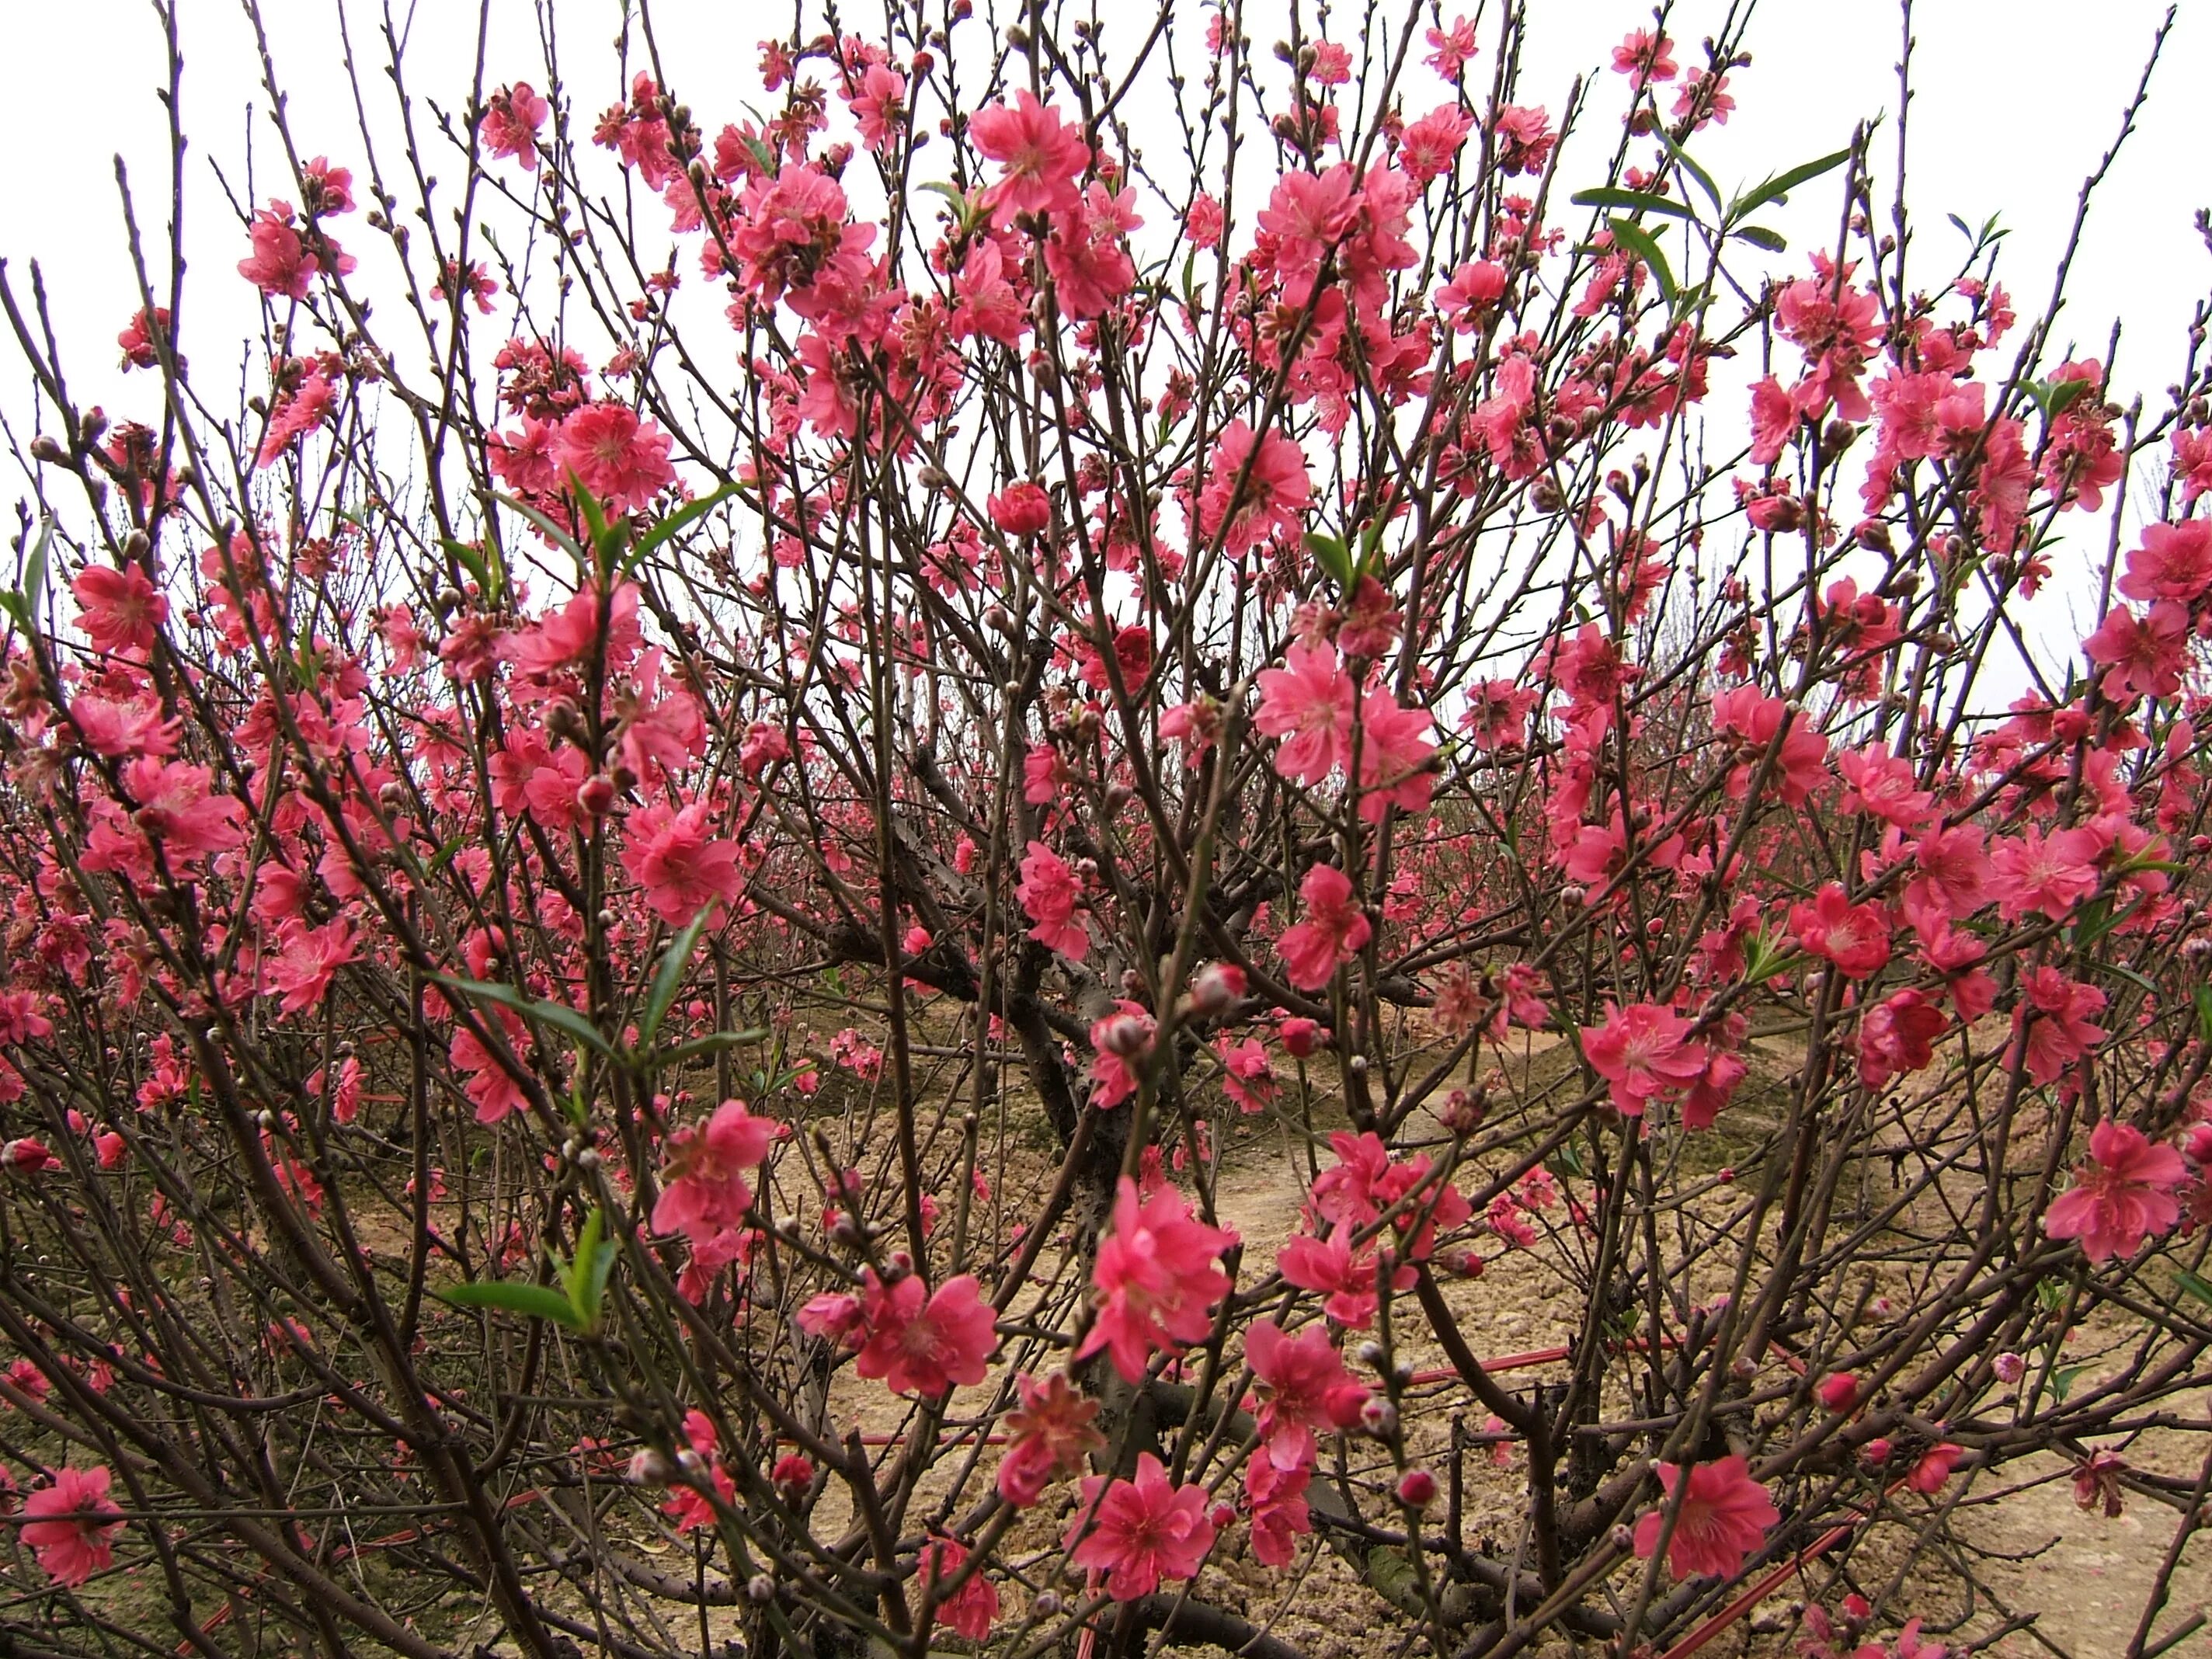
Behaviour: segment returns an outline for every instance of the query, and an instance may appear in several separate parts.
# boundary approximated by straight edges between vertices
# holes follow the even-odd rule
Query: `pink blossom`
[[[1424,709],[1401,708],[1388,693],[1378,687],[1369,690],[1359,707],[1361,740],[1359,745],[1360,816],[1378,823],[1391,806],[1413,813],[1426,810],[1437,779],[1429,764],[1437,752],[1431,719]]]
[[[272,200],[269,207],[256,213],[251,226],[252,252],[237,265],[239,272],[270,296],[299,301],[307,298],[311,280],[320,268],[315,254],[307,251],[295,222],[294,211],[288,204]]]
[[[1134,209],[1134,190],[1111,192],[1104,183],[1094,180],[1087,186],[1075,212],[1060,216],[1045,246],[1045,260],[1060,308],[1072,318],[1085,320],[1098,318],[1130,291],[1135,281],[1135,266],[1125,246],[1126,236],[1143,223]]]
[[[1026,1374],[1017,1378],[1021,1404],[1005,1419],[1009,1443],[996,1475],[996,1488],[1001,1496],[1018,1508],[1036,1504],[1049,1483],[1080,1472],[1087,1455],[1104,1446],[1104,1437],[1094,1425],[1100,1401],[1075,1391],[1064,1374],[1055,1373],[1041,1384]]]
[[[1355,1253],[1349,1243],[1357,1224],[1342,1221],[1319,1237],[1299,1235],[1288,1239],[1278,1254],[1277,1268],[1287,1283],[1323,1296],[1322,1310],[1331,1320],[1352,1328],[1364,1328],[1372,1321],[1379,1304],[1373,1246]],[[1415,1279],[1413,1268],[1400,1268],[1408,1289]]]
[[[948,1629],[973,1642],[986,1641],[1001,1608],[998,1589],[981,1571],[971,1575],[956,1593],[936,1605],[935,1614]],[[956,1577],[969,1558],[969,1551],[949,1539],[933,1540],[926,1549],[921,1570],[925,1579],[941,1587]]]
[[[2108,1119],[2099,1123],[2090,1135],[2091,1161],[2079,1167],[2074,1185],[2051,1202],[2044,1219],[2045,1231],[2054,1239],[2080,1239],[2085,1255],[2093,1265],[2133,1255],[2147,1237],[2166,1234],[2179,1219],[2179,1207],[2172,1194],[2189,1172],[2181,1154],[2170,1146],[2152,1142],[2135,1127]]]
[[[139,804],[134,817],[137,827],[164,847],[171,857],[188,860],[229,850],[243,842],[245,805],[231,796],[210,793],[210,769],[146,757],[129,763],[123,770],[125,787]]]
[[[1911,1490],[1929,1496],[1939,1492],[1948,1481],[1958,1460],[1963,1453],[1963,1447],[1949,1443],[1942,1443],[1932,1447],[1918,1459],[1906,1478],[1906,1485]]]
[[[1194,199],[1185,215],[1184,226],[1185,236],[1196,246],[1212,248],[1218,246],[1225,228],[1225,220],[1222,206],[1212,195],[1201,191]]]
[[[660,1176],[662,1185],[651,1217],[653,1231],[659,1234],[683,1234],[698,1244],[742,1224],[754,1198],[746,1174],[764,1163],[774,1143],[786,1131],[775,1121],[751,1115],[744,1101],[724,1100],[703,1125],[684,1125],[669,1135]]]
[[[1023,88],[1012,106],[1001,102],[976,112],[969,121],[969,134],[979,155],[1002,166],[1001,177],[984,193],[984,204],[1006,219],[1025,213],[1059,213],[1074,210],[1081,197],[1077,183],[1091,160],[1090,147],[1080,126],[1066,125],[1058,108],[1042,106],[1033,93]]]
[[[2040,1085],[2054,1083],[2106,1036],[2106,1030],[2092,1022],[2106,1005],[2105,993],[2069,978],[2057,968],[2040,966],[2021,975],[2024,997],[2014,1011],[2014,1039],[2025,1043],[2024,1063],[2030,1079]]]
[[[1668,1568],[1677,1580],[1704,1573],[1729,1578],[1741,1571],[1745,1555],[1761,1547],[1766,1531],[1782,1518],[1765,1488],[1751,1478],[1745,1459],[1735,1455],[1692,1467],[1668,1550]],[[1664,1510],[1648,1512],[1636,1526],[1634,1543],[1638,1557],[1649,1559],[1657,1551],[1664,1522]],[[1655,1470],[1670,1500],[1675,1498],[1684,1474],[1679,1466],[1661,1462]]]
[[[1043,488],[1036,483],[1024,481],[1009,485],[1007,489],[988,498],[988,507],[993,524],[1004,533],[1016,537],[1042,533],[1049,526],[1051,513],[1049,498]]]
[[[1243,1477],[1253,1557],[1263,1566],[1285,1567],[1294,1559],[1297,1538],[1312,1532],[1310,1506],[1304,1494],[1310,1480],[1311,1469],[1303,1466],[1283,1468],[1268,1457],[1254,1457],[1247,1462]]]
[[[1649,1099],[1692,1085],[1704,1073],[1705,1060],[1697,1044],[1687,1040],[1691,1024],[1670,1009],[1656,1004],[1641,1003],[1626,1006],[1609,1005],[1607,1018],[1602,1027],[1582,1029],[1582,1049],[1591,1067],[1609,1083],[1612,1103],[1626,1116],[1642,1116]]]
[[[1342,669],[1334,646],[1292,643],[1286,651],[1284,668],[1263,670],[1256,678],[1262,698],[1254,723],[1262,735],[1285,738],[1273,762],[1278,773],[1310,786],[1322,782],[1334,768],[1349,766],[1354,716],[1354,684]]]
[[[1235,1240],[1232,1234],[1191,1219],[1182,1196],[1167,1185],[1141,1199],[1134,1180],[1121,1177],[1110,1231],[1099,1245],[1092,1280],[1099,1297],[1098,1312],[1076,1356],[1079,1359],[1105,1348],[1125,1381],[1141,1382],[1155,1352],[1204,1340],[1211,1329],[1211,1309],[1231,1286],[1216,1258]]]
[[[1242,554],[1276,532],[1297,529],[1312,498],[1312,488],[1304,455],[1296,442],[1276,430],[1258,434],[1241,418],[1224,428],[1206,465],[1206,483],[1198,497],[1200,532],[1209,537],[1219,537],[1224,549],[1233,554]]]
[[[307,376],[295,390],[283,396],[271,411],[253,464],[264,468],[275,460],[294,441],[311,432],[329,419],[336,406],[336,392],[328,378],[319,371]]]
[[[1090,950],[1090,933],[1074,915],[1083,890],[1071,866],[1042,842],[1031,841],[1021,865],[1017,896],[1033,924],[1029,937],[1071,958],[1080,959]]]
[[[744,885],[737,842],[713,836],[710,809],[705,802],[694,802],[678,810],[657,804],[639,809],[628,818],[621,859],[623,867],[644,890],[647,904],[670,927],[684,927],[708,903],[732,900]]]
[[[133,563],[120,570],[89,564],[72,582],[72,591],[78,603],[80,624],[96,649],[106,652],[143,652],[151,649],[156,633],[168,617],[168,602],[138,567]]]
[[[83,1585],[93,1573],[112,1565],[112,1539],[121,1528],[120,1511],[108,1498],[112,1474],[108,1467],[98,1466],[87,1469],[67,1468],[49,1470],[50,1483],[27,1496],[21,1510],[27,1522],[18,1531],[21,1543],[34,1552],[40,1567],[56,1583],[73,1589]]]
[[[478,128],[490,156],[516,159],[526,171],[535,171],[538,161],[536,135],[550,113],[550,104],[526,82],[519,81],[494,93],[489,100]]]
[[[1139,1003],[1125,1000],[1116,1001],[1115,1012],[1093,1023],[1089,1032],[1093,1050],[1091,1106],[1107,1111],[1118,1106],[1136,1092],[1139,1079],[1128,1063],[1148,1052],[1157,1024]]]
[[[464,1092],[474,1105],[477,1122],[489,1126],[498,1122],[527,1104],[527,1097],[520,1085],[466,1025],[457,1026],[448,1050],[448,1060],[455,1070],[465,1075]],[[510,1051],[522,1053],[524,1033],[520,1018],[502,1008],[494,1010]]]
[[[1351,961],[1368,943],[1373,928],[1365,914],[1353,901],[1352,884],[1344,872],[1332,866],[1317,865],[1309,870],[1300,886],[1304,920],[1282,932],[1275,948],[1288,969],[1291,983],[1299,990],[1318,990],[1328,984],[1340,965]]]
[[[2064,921],[2080,902],[2095,892],[2102,881],[2097,866],[2102,849],[2096,836],[2087,829],[2057,830],[2046,837],[2030,825],[2016,838],[2001,838],[1990,846],[1989,861],[1995,881],[1999,914],[2011,921],[2036,911],[2053,921]]]
[[[2124,606],[2113,606],[2098,629],[2081,642],[2084,654],[2104,669],[2100,683],[2104,696],[2118,702],[2130,702],[2139,696],[2166,697],[2179,692],[2186,666],[2191,629],[2186,608],[2173,599],[2160,599],[2142,617]]]
[[[1898,1074],[1922,1070],[1933,1061],[1933,1042],[1948,1029],[1949,1018],[1919,990],[1899,990],[1865,1012],[1861,1022],[1857,1060],[1861,1080],[1869,1090],[1880,1089]]]
[[[856,1373],[864,1379],[882,1378],[892,1392],[939,1397],[956,1385],[970,1386],[984,1380],[988,1356],[997,1344],[992,1306],[981,1299],[975,1276],[965,1273],[945,1281],[932,1295],[918,1274],[909,1273],[885,1287],[871,1269],[866,1270],[862,1313],[866,1335],[855,1362]]]
[[[1310,1467],[1316,1455],[1316,1433],[1346,1430],[1357,1423],[1369,1391],[1352,1379],[1324,1330],[1314,1327],[1294,1339],[1272,1321],[1255,1323],[1247,1334],[1246,1360],[1264,1390],[1257,1425],[1269,1459],[1280,1468]]]
[[[2117,585],[2126,597],[2146,602],[2168,599],[2191,605],[2212,592],[2212,520],[2197,519],[2178,523],[2154,524],[2144,528],[2141,547],[2129,554],[2126,571]]]
[[[1477,55],[1478,50],[1474,23],[1463,15],[1455,15],[1449,30],[1432,26],[1426,30],[1425,40],[1431,51],[1422,61],[1447,81],[1457,81],[1467,62]]]
[[[1474,124],[1474,117],[1453,104],[1444,104],[1407,125],[1401,136],[1398,151],[1400,164],[1416,183],[1425,185],[1447,172]]]
[[[1840,883],[1825,884],[1813,901],[1792,905],[1789,923],[1799,947],[1832,963],[1845,977],[1862,980],[1879,971],[1890,959],[1890,923],[1879,906],[1870,903],[1852,904]]]
[[[675,475],[669,460],[670,436],[624,404],[605,401],[575,409],[562,422],[554,442],[554,459],[560,468],[574,477],[611,511],[629,512],[645,508],[658,492],[673,481]]]
[[[282,933],[280,950],[269,968],[272,988],[283,994],[279,1012],[291,1014],[319,1003],[326,994],[337,969],[357,958],[357,942],[352,925],[342,917],[312,930],[298,921],[287,923]]]
[[[1640,93],[1649,82],[1671,81],[1678,72],[1678,64],[1672,56],[1673,42],[1665,33],[1640,28],[1631,32],[1612,52],[1612,65],[1616,72],[1629,76],[1632,88]]]
[[[1217,1529],[1207,1514],[1207,1495],[1200,1485],[1173,1485],[1159,1459],[1146,1451],[1139,1455],[1134,1480],[1124,1480],[1096,1474],[1084,1479],[1082,1498],[1063,1541],[1075,1565],[1107,1571],[1106,1593],[1116,1601],[1133,1601],[1154,1592],[1163,1579],[1187,1579],[1195,1575],[1214,1541]]]
[[[1876,744],[1858,750],[1841,751],[1837,757],[1837,769],[1848,787],[1842,801],[1844,811],[1869,812],[1910,832],[1917,830],[1932,811],[1933,796],[1918,788],[1916,776],[1909,763]]]

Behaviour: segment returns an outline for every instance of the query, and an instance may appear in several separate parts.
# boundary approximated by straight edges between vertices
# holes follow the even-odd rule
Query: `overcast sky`
[[[2012,231],[2001,268],[2024,319],[2041,308],[2082,180],[2111,142],[2165,7],[2161,0],[1921,0],[1910,138],[1919,270],[1936,278],[1961,247],[1948,213],[1977,224],[1993,213]],[[112,171],[119,150],[142,196],[142,222],[156,239],[166,210],[167,138],[160,33],[146,0],[7,0],[0,7],[0,54],[16,69],[0,113],[0,252],[21,292],[30,257],[41,261],[76,395],[118,416],[145,413],[150,378],[118,376],[113,337],[136,306]],[[2096,201],[2057,341],[2100,356],[2116,317],[2125,327],[2114,386],[2156,406],[2179,361],[2180,336],[2212,268],[2191,221],[2205,196],[2202,116],[2212,76],[2212,6],[2197,4],[2179,18],[2139,128]],[[1880,0],[1767,0],[1748,37],[1755,62],[1731,79],[1740,106],[1728,126],[1699,136],[1695,149],[1723,184],[1752,179],[1843,145],[1857,119],[1896,117],[1899,17]],[[222,364],[228,382],[255,323],[254,295],[231,272],[246,242],[210,165],[220,161],[241,188],[249,131],[263,162],[260,194],[291,195],[251,109],[261,95],[253,41],[237,0],[181,0],[185,58],[185,125],[196,152],[188,173],[188,250],[197,276],[183,343],[198,377]],[[677,86],[708,131],[761,104],[755,43],[771,9],[727,0],[654,0],[652,15]],[[302,148],[361,169],[361,145],[342,61],[338,0],[265,0],[272,47]],[[1559,111],[1577,72],[1599,71],[1591,131],[1607,133],[1624,95],[1608,51],[1650,9],[1621,0],[1545,0],[1536,6],[1521,98]],[[392,0],[406,28],[412,86],[451,108],[470,84],[477,5],[460,0]],[[584,118],[622,93],[611,47],[621,13],[617,0],[557,0],[563,67]],[[489,0],[495,26],[486,82],[542,77],[537,13],[528,0]],[[380,7],[349,0],[345,9],[380,133],[392,131],[389,88],[378,74]],[[1790,205],[1784,270],[1801,270],[1806,245],[1832,240],[1833,187]],[[1686,64],[1723,8],[1697,2],[1679,6],[1671,28]],[[27,412],[27,380],[9,344],[0,341],[0,410],[19,422]],[[1261,54],[1284,31],[1261,0],[1249,0],[1245,27]],[[356,217],[339,222],[341,239],[368,257],[391,258]],[[1875,152],[1885,179],[1894,157],[1893,126]],[[438,146],[429,166],[453,183],[454,156]],[[1407,99],[1410,114],[1442,97],[1432,85]]]

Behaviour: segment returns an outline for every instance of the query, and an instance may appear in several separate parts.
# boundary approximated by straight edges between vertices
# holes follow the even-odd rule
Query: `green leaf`
[[[763,1040],[769,1034],[764,1027],[743,1030],[711,1033],[665,1051],[656,1057],[658,1064],[679,1066],[691,1060],[717,1053],[726,1048]]]
[[[570,534],[538,511],[516,498],[495,493],[495,499],[521,515],[545,535],[551,543],[568,552],[581,565],[585,562],[583,550]]]
[[[1662,128],[1657,129],[1657,135],[1662,145],[1680,167],[1700,187],[1717,212],[1722,207],[1722,198],[1716,183],[1707,171],[1698,164]]]
[[[614,1243],[605,1237],[605,1220],[604,1210],[595,1206],[581,1230],[574,1257],[563,1272],[563,1284],[568,1300],[580,1328],[589,1333],[598,1329],[604,1293],[617,1249]]]
[[[549,1320],[571,1329],[582,1329],[582,1322],[568,1297],[547,1286],[522,1282],[493,1280],[462,1284],[438,1292],[441,1299],[455,1306],[493,1308]]]
[[[580,1229],[575,1255],[562,1271],[562,1289],[580,1316],[584,1310],[578,1297],[592,1255],[595,1253],[604,1231],[605,1221],[603,1211],[596,1206]]]
[[[1849,147],[1776,175],[1730,205],[1728,216],[1731,222],[1741,219],[1766,204],[1785,201],[1789,191],[1828,172],[1847,161],[1852,153]]]
[[[1766,250],[1779,252],[1786,250],[1786,240],[1779,234],[1765,227],[1747,225],[1740,228],[1733,233],[1736,238]]]
[[[1310,531],[1304,537],[1304,545],[1342,591],[1348,594],[1354,585],[1354,572],[1348,549],[1341,538]]]
[[[2071,379],[2049,384],[2045,396],[2041,400],[2047,414],[2054,418],[2090,391],[2090,383],[2085,380]]]
[[[625,575],[636,568],[642,560],[739,492],[734,482],[723,484],[709,493],[682,506],[658,523],[638,541],[620,567]]]
[[[493,588],[489,563],[483,549],[447,538],[441,538],[441,544],[477,582],[480,591],[489,595]]]
[[[1654,235],[1638,225],[1625,218],[1613,217],[1607,222],[1616,244],[1630,252],[1650,270],[1662,299],[1672,307],[1678,295],[1671,269]]]
[[[2212,1307],[2212,1283],[2193,1272],[2183,1269],[2176,1275],[2179,1287],[2209,1307]]]
[[[614,1241],[605,1238],[605,1212],[595,1207],[580,1237],[577,1253],[564,1278],[571,1303],[586,1332],[595,1332],[599,1327],[605,1289],[618,1251]]]
[[[2202,1038],[2207,1044],[2212,1044],[2212,986],[2199,986],[2193,995]]]
[[[1686,204],[1660,194],[1611,187],[1597,187],[1577,191],[1571,198],[1575,204],[1641,212],[1655,212],[1686,220],[1694,220],[1695,213]]]
[[[695,951],[700,936],[715,906],[710,902],[671,943],[661,961],[640,1025],[640,1046],[650,1048],[680,988],[683,975]]]
[[[2053,1372],[2051,1379],[2053,1395],[2061,1403],[2066,1400],[2076,1381],[2089,1367],[2085,1364],[2058,1369]]]
[[[27,556],[22,591],[27,612],[34,617],[42,605],[52,546],[56,532],[55,522],[50,517],[43,521],[40,533]]]
[[[608,1059],[617,1058],[613,1047],[584,1014],[564,1004],[526,997],[510,986],[465,979],[435,973],[429,977],[441,984],[481,1000],[492,1002],[562,1030]]]
[[[1385,526],[1384,520],[1378,517],[1370,522],[1359,536],[1359,554],[1354,569],[1354,580],[1380,572],[1383,562],[1381,546]]]
[[[26,556],[21,588],[0,594],[0,609],[4,609],[28,635],[35,630],[37,614],[41,605],[51,546],[55,532],[54,522],[50,518],[43,522],[40,534]]]

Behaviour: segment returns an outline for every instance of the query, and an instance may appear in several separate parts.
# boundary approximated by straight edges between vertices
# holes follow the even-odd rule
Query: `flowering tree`
[[[185,360],[182,135],[164,253],[133,202],[131,418],[80,404],[35,271],[0,290],[38,398],[7,617],[0,1285],[9,1652],[832,1654],[1222,1648],[1288,1659],[1318,1608],[1441,1656],[1692,1650],[1762,1596],[1796,1596],[1809,1651],[1929,1655],[1982,1614],[1953,1534],[1967,1498],[2071,1469],[2083,1506],[2174,1513],[2132,1652],[2145,1650],[2212,1483],[2212,1175],[2201,638],[2212,632],[2212,382],[2201,323],[2166,404],[2118,409],[2100,362],[2014,310],[1991,234],[1927,233],[1871,137],[1731,192],[1693,158],[1748,61],[1735,28],[1691,52],[1656,18],[1556,109],[1522,100],[1519,6],[1474,24],[1372,7],[1352,23],[1185,9],[1108,27],[1037,5],[994,34],[956,0],[764,42],[765,115],[660,52],[645,7],[623,27],[620,97],[600,115],[553,49],[434,91],[387,38],[398,114],[343,160],[305,155],[267,61],[282,183],[243,204],[235,276],[259,291],[265,328],[233,408],[206,350]],[[1504,1306],[1540,1310],[1557,1345],[1508,1357],[1488,1340]],[[1824,203],[1827,240],[1798,253],[1771,227],[1786,197]],[[1296,1188],[1238,1220],[1234,1179],[1287,1158]],[[2087,629],[2040,586],[2092,592]]]

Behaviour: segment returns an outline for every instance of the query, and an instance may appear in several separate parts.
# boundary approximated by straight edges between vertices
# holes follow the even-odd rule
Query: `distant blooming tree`
[[[2010,294],[1994,228],[1954,239],[1871,135],[1730,190],[1697,159],[1715,125],[1759,118],[1741,17],[1693,47],[1660,10],[1557,92],[1519,85],[1529,9],[1023,10],[997,32],[957,0],[861,20],[803,5],[750,66],[664,55],[649,4],[625,7],[617,47],[488,34],[471,69],[352,39],[358,142],[311,157],[276,59],[234,269],[185,269],[181,214],[210,210],[180,131],[167,216],[131,174],[121,405],[93,408],[39,271],[0,270],[0,301],[27,384],[0,692],[0,1652],[612,1656],[1239,1653],[1690,1654],[1759,1604],[1796,1603],[1803,1653],[1924,1659],[1990,1637],[1970,1530],[1987,1497],[2070,1478],[2090,1526],[2136,1504],[2149,1594],[2130,1652],[2162,1651],[2212,1446],[2212,815],[2204,641],[2212,637],[2212,305],[2159,399],[2130,401]],[[210,281],[260,307],[240,389],[236,343],[179,334]]]

